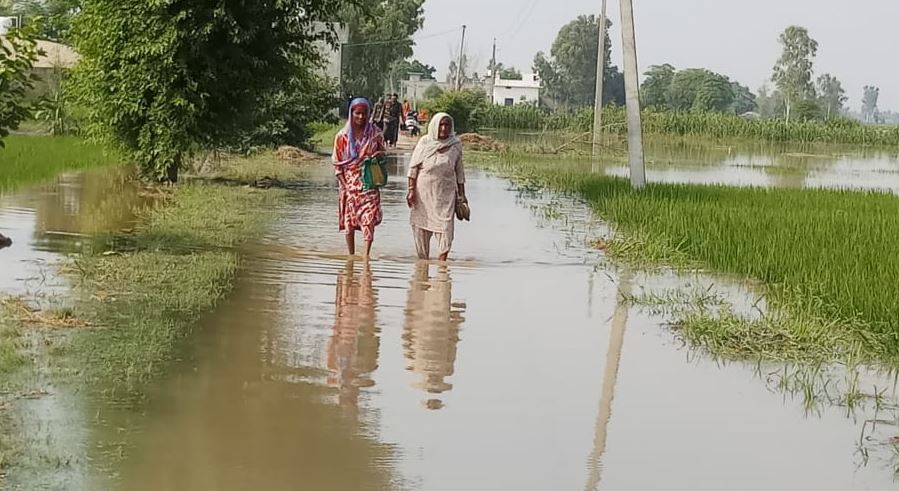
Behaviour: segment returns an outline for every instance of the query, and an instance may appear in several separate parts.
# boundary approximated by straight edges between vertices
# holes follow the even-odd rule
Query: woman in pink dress
[[[370,122],[371,106],[367,99],[357,98],[350,103],[350,116],[346,126],[336,137],[334,146],[333,161],[339,186],[338,205],[338,213],[339,229],[346,234],[346,241],[349,255],[355,255],[355,231],[361,230],[365,247],[364,257],[369,258],[374,238],[375,227],[382,222],[382,214],[379,189],[363,190],[362,163],[368,158],[385,156],[385,146],[384,139],[380,130]]]

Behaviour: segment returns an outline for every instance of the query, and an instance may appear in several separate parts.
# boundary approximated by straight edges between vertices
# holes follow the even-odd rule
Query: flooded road
[[[418,263],[414,258],[400,177],[383,193],[386,222],[379,230],[371,265],[342,258],[342,238],[334,229],[335,189],[325,168],[284,211],[282,226],[248,253],[236,291],[206,322],[168,375],[149,391],[149,403],[136,408],[95,401],[88,402],[91,471],[84,489],[206,489],[427,490],[668,489],[679,490],[760,489],[879,490],[894,487],[889,438],[896,434],[894,425],[867,435],[875,448],[864,462],[858,455],[867,413],[847,417],[847,408],[828,405],[807,411],[802,399],[773,389],[769,373],[781,368],[716,362],[683,348],[661,319],[621,303],[619,291],[654,285],[674,285],[680,280],[596,268],[599,255],[583,246],[597,228],[584,206],[548,196],[521,196],[504,181],[470,171],[468,188],[475,218],[457,229],[456,260],[445,266]]]
[[[58,476],[12,475],[10,489],[233,490],[496,490],[767,489],[878,490],[895,488],[896,381],[876,373],[858,381],[859,390],[881,393],[880,398],[845,405],[835,384],[805,395],[801,385],[786,389],[789,367],[719,362],[683,347],[662,317],[622,302],[622,293],[712,284],[734,296],[734,302],[753,305],[752,292],[720,278],[620,272],[584,245],[604,228],[582,204],[548,194],[521,194],[504,181],[469,169],[468,189],[474,221],[458,225],[454,259],[447,266],[416,261],[404,203],[403,164],[398,163],[383,198],[386,224],[379,228],[371,264],[345,259],[342,238],[335,228],[336,190],[327,167],[322,167],[283,210],[278,228],[248,250],[234,292],[202,324],[166,375],[148,389],[146,402],[135,405],[60,388],[36,402],[36,423],[26,427],[30,440],[52,447],[42,458],[57,463]],[[88,193],[90,176],[2,198],[0,223],[29,254],[48,254],[48,261],[78,244],[79,234],[132,226],[130,191]],[[33,272],[10,258],[16,247],[0,252],[2,293],[15,292]],[[44,248],[46,237],[74,237]],[[823,400],[829,389],[835,402]]]

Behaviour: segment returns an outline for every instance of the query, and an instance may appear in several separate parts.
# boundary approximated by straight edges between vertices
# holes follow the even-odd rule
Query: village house
[[[492,101],[497,105],[510,106],[522,104],[530,104],[539,105],[541,87],[541,83],[538,76],[534,74],[529,75],[525,74],[522,80],[508,80],[497,77],[494,81],[493,86]]]

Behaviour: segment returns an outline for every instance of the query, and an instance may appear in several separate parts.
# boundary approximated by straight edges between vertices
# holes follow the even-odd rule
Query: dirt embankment
[[[509,146],[503,143],[497,142],[497,140],[491,137],[485,136],[475,133],[467,133],[459,136],[465,149],[473,151],[486,152],[505,152],[509,150]]]

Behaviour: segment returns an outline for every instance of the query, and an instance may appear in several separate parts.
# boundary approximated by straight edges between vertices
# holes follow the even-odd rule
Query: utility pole
[[[596,85],[594,115],[593,130],[593,141],[592,154],[594,158],[598,156],[601,142],[602,132],[602,113],[605,55],[605,51],[607,0],[602,0],[602,6],[599,27],[599,38],[596,77]]]
[[[624,54],[624,69],[626,93],[626,101],[628,133],[629,160],[631,183],[633,188],[640,189],[644,187],[646,182],[643,146],[641,114],[639,92],[639,81],[636,46],[635,31],[632,0],[620,0],[622,39],[622,43]]]
[[[492,53],[490,75],[491,79],[488,85],[490,88],[490,98],[491,104],[495,104],[494,94],[495,92],[495,85],[497,76],[496,69],[496,52],[497,48],[496,39],[495,37],[493,40],[493,48]]]
[[[467,26],[463,24],[462,29],[462,39],[460,49],[459,61],[457,66],[456,81],[457,90],[461,90],[463,85],[463,71],[464,49],[465,37]]]

